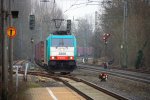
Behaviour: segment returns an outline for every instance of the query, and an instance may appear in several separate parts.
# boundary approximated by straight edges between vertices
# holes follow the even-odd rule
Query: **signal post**
[[[103,38],[105,45],[105,67],[107,68],[108,67],[107,64],[106,60],[107,52],[107,43],[108,39],[110,36],[110,34],[106,33],[108,34],[103,34]]]

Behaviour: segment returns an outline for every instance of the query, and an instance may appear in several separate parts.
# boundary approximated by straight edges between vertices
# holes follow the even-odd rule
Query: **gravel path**
[[[82,78],[93,83],[94,83],[99,86],[107,89],[116,93],[124,96],[130,99],[131,100],[150,100],[150,95],[149,97],[150,91],[150,84],[147,84],[133,81],[126,79],[121,78],[109,75],[108,78],[109,79],[105,82],[101,82],[98,78],[99,73],[95,73],[94,71],[94,73],[91,71],[85,71],[78,69],[76,70],[71,74],[73,74],[77,76],[75,77]]]

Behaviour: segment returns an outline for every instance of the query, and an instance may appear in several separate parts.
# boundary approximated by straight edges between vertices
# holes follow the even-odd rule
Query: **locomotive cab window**
[[[73,39],[68,39],[62,38],[64,39],[60,38],[62,39],[52,39],[52,47],[59,47],[57,46],[62,47],[73,47]]]

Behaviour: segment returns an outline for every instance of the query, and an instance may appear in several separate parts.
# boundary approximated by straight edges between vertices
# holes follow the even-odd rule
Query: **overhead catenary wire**
[[[73,3],[75,4],[73,4],[65,11],[64,12],[64,13],[73,7],[78,1],[79,0],[77,0]]]
[[[68,12],[69,10],[73,10],[71,8],[75,6],[76,6],[85,5],[83,6],[82,7],[86,6],[91,5],[99,5],[97,4],[91,4],[96,2],[97,3],[101,1],[93,1],[89,0],[81,3],[76,3],[76,2],[70,6],[67,10],[64,11],[64,13]],[[81,8],[81,7],[77,7],[76,9]]]
[[[82,6],[74,8],[75,9],[72,9],[70,10],[74,10],[85,7],[88,5],[82,5]]]

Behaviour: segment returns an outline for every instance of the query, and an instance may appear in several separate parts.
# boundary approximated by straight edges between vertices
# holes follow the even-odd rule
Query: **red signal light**
[[[103,41],[104,40],[107,38],[103,37]]]
[[[109,36],[111,35],[107,33],[106,35]]]
[[[111,34],[106,33],[108,34],[103,34],[103,39],[106,43],[107,41],[107,40],[110,35]]]

